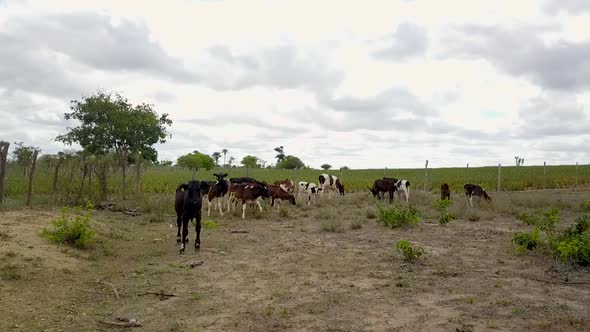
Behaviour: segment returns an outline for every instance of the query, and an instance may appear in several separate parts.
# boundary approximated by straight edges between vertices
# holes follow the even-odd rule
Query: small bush
[[[565,263],[573,262],[585,266],[590,265],[590,216],[584,216],[577,219],[575,224],[571,226],[553,240],[552,243],[553,254]]]
[[[212,220],[204,220],[206,221],[202,221],[202,225],[206,228],[210,229],[214,229],[217,228],[217,222],[216,222]]]
[[[326,220],[322,221],[321,226],[322,231],[327,232],[342,232],[341,223],[340,221],[332,220]]]
[[[86,246],[96,233],[89,228],[90,217],[83,215],[76,215],[73,219],[69,214],[68,209],[64,208],[59,218],[52,221],[51,224],[53,227],[52,229],[44,228],[41,233],[41,236],[45,237],[54,242],[62,244],[63,243],[77,247],[82,248]]]
[[[424,250],[422,247],[416,246],[412,246],[412,245],[409,241],[402,239],[396,243],[396,248],[403,254],[404,258],[404,260],[408,261],[412,261],[419,258],[424,254]]]
[[[558,208],[553,208],[542,213],[542,217],[538,224],[539,228],[544,231],[553,231],[554,229],[555,224],[559,222],[560,220],[560,215],[559,217],[560,209]]]
[[[478,221],[482,218],[481,217],[478,213],[474,212],[473,212],[468,215],[468,220],[471,221]]]
[[[445,225],[447,224],[455,218],[449,213],[450,212],[444,211],[441,215],[439,219],[439,224],[441,225]]]
[[[527,250],[532,250],[536,248],[539,243],[539,228],[535,227],[531,233],[520,232],[516,232],[513,236],[513,242],[515,246],[515,251],[518,253],[523,253]]]
[[[437,199],[433,204],[433,207],[438,210],[443,211],[452,206],[453,205],[452,201],[446,199],[444,200]]]
[[[398,206],[391,208],[384,207],[382,206],[378,206],[379,212],[379,217],[378,221],[382,223],[387,226],[394,228],[405,226],[418,223],[420,219],[418,215],[417,209],[411,206],[409,207]]]
[[[282,218],[289,218],[289,212],[288,208],[284,206],[280,206],[279,209],[279,216]]]
[[[366,211],[366,217],[369,219],[376,219],[378,215],[374,208],[368,208]]]
[[[350,227],[353,230],[358,230],[362,228],[362,223],[360,221],[356,220],[351,222]]]
[[[528,225],[535,225],[538,223],[539,219],[537,216],[524,212],[516,212],[515,215],[516,218],[521,221]]]
[[[587,201],[582,202],[580,206],[581,209],[586,212],[590,212],[590,200],[585,200]]]

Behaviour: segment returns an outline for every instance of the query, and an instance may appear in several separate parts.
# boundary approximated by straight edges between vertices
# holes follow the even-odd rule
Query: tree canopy
[[[255,157],[256,156],[248,155],[244,157],[241,162],[244,166],[251,168],[256,168],[260,166],[257,163],[259,158]]]
[[[284,169],[291,169],[304,168],[305,166],[303,162],[297,157],[291,155],[287,155],[282,161],[277,164],[277,168]]]
[[[195,171],[199,169],[204,168],[208,170],[212,169],[215,165],[213,158],[196,150],[191,153],[182,156],[177,159],[177,165],[183,167],[188,168]]]
[[[277,154],[275,157],[277,160],[277,164],[284,160],[285,159],[284,148],[283,146],[279,146],[274,149],[275,152],[277,152]]]
[[[71,100],[71,112],[64,115],[66,120],[76,120],[80,122],[79,126],[72,128],[68,127],[68,133],[57,136],[56,140],[67,144],[78,143],[86,151],[95,155],[105,155],[111,151],[115,151],[121,163],[126,163],[128,155],[138,153],[145,159],[153,162],[157,161],[157,152],[152,146],[157,143],[164,143],[168,135],[166,127],[172,124],[167,114],[158,115],[153,109],[151,105],[143,103],[135,106],[129,103],[126,98],[117,93],[110,93],[98,92],[94,95],[78,100]]]
[[[321,168],[325,170],[328,170],[333,167],[329,164],[324,164],[320,166],[322,167]]]

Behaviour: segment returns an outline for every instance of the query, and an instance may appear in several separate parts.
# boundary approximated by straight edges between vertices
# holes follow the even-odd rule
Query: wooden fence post
[[[501,164],[499,164],[498,167],[498,173],[497,188],[497,192],[499,192],[501,188]]]
[[[33,182],[34,174],[36,166],[38,153],[39,151],[35,148],[32,158],[32,165],[29,174],[28,193],[27,192],[26,206],[30,206],[33,187]]]
[[[543,189],[546,189],[546,161],[544,161],[543,176]]]
[[[427,187],[427,172],[428,162],[430,161],[426,160],[425,163],[425,172],[424,183],[424,187],[423,189],[426,193]]]
[[[8,151],[10,143],[2,141],[0,141],[0,205],[2,205],[4,200],[5,189],[4,185],[5,181],[6,169],[6,164],[8,153]]]
[[[467,175],[469,167],[469,162],[468,164],[467,162],[465,171],[464,176],[464,184],[467,184]]]

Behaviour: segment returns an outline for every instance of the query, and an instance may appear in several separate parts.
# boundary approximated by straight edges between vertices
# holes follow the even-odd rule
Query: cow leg
[[[260,199],[258,199],[257,198],[256,203],[258,206],[260,212],[264,211],[263,210],[260,203]]]
[[[180,253],[181,255],[184,254],[185,248],[185,244],[188,240],[188,224],[190,219],[187,215],[183,215],[182,220],[182,240],[180,248]]]
[[[199,210],[196,215],[195,217],[196,221],[196,225],[195,228],[196,232],[195,247],[195,251],[201,250],[200,249],[200,243],[201,221],[201,211]]]
[[[181,241],[181,235],[182,219],[182,215],[177,215],[177,243],[180,243]]]
[[[223,198],[221,197],[217,197],[217,201],[219,210],[221,216],[225,215],[224,214],[222,210]]]
[[[273,207],[275,203],[275,198],[273,197],[271,197],[271,207]]]
[[[406,201],[409,201],[410,188],[408,188],[410,187],[406,188]]]
[[[311,194],[309,194],[308,197],[308,206],[312,205],[311,204]]]
[[[247,205],[245,201],[242,201],[242,219],[245,219],[245,215],[246,207]]]
[[[276,203],[277,207],[277,211],[281,210],[280,209],[280,203],[279,205],[280,201],[281,200],[277,200]]]
[[[209,198],[207,199],[208,203],[208,207],[207,216],[210,217],[211,209],[211,204],[212,204],[210,199]]]
[[[393,191],[389,191],[389,203],[392,204],[393,202]]]
[[[471,207],[473,207],[472,198],[472,197],[470,194],[468,197],[468,201]]]

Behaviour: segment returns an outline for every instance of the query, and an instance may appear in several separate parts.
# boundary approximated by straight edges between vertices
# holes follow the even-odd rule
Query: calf
[[[403,193],[407,202],[409,201],[410,185],[410,184],[409,180],[399,180],[394,178],[384,177],[383,178],[384,180],[388,180],[393,182],[395,184],[397,195],[399,200],[401,200],[401,194]]]
[[[473,184],[465,184],[464,187],[466,196],[471,207],[473,207],[472,201],[472,197],[475,196],[479,198],[482,198],[486,200],[491,200],[491,198],[481,186]]]
[[[227,174],[218,173],[220,174],[212,174],[217,178],[217,182],[212,186],[210,188],[207,195],[208,201],[208,209],[207,216],[210,218],[212,201],[215,200],[217,201],[217,205],[219,209],[220,215],[223,216],[222,206],[223,202],[226,197],[229,190],[229,184],[225,178]]]
[[[296,205],[295,197],[290,193],[285,190],[280,186],[276,185],[268,185],[268,191],[271,198],[271,207],[274,206],[275,200],[287,200],[293,204],[294,205]],[[277,201],[277,209],[279,209],[279,201]]]
[[[322,190],[320,194],[323,196],[323,192],[329,191],[328,198],[332,197],[330,192],[338,190],[340,195],[344,195],[345,191],[344,187],[341,181],[336,176],[330,175],[323,173],[318,178],[319,186]]]
[[[285,179],[283,180],[278,180],[274,182],[274,185],[278,185],[279,186],[284,190],[293,195],[294,187],[293,181],[292,181],[289,179]]]
[[[260,198],[269,198],[270,196],[268,188],[264,185],[260,185],[256,183],[245,183],[243,184],[234,184],[230,185],[229,194],[230,201],[235,201],[234,208],[238,201],[242,201],[242,219],[245,219],[246,203],[256,203],[260,211],[262,212],[262,208],[260,204]],[[228,205],[228,213],[229,211],[229,203]]]
[[[230,178],[230,184],[245,184],[254,183],[258,184],[262,186],[266,186],[266,183],[262,182],[250,177],[238,177],[236,178]]]
[[[440,190],[441,192],[441,200],[447,199],[450,200],[450,195],[451,193],[449,185],[447,183],[443,183]]]
[[[317,187],[314,183],[313,183],[301,181],[298,184],[298,198],[302,196],[303,195],[307,195],[308,199],[308,206],[311,205],[312,198],[313,196],[315,201],[315,197],[322,189]]]
[[[381,192],[386,193],[385,192],[389,193],[390,205],[393,201],[393,197],[396,190],[396,184],[397,180],[382,179],[378,179],[374,181],[373,186],[368,188],[371,193],[372,193],[374,197],[381,199]]]
[[[196,228],[195,250],[200,250],[200,244],[201,218],[202,199],[201,190],[208,185],[204,182],[193,180],[181,185],[176,189],[175,200],[175,208],[177,216],[177,224],[178,228],[177,235],[177,242],[181,242],[180,249],[180,254],[183,254],[185,249],[185,243],[188,242],[188,226],[189,220],[194,219],[196,220],[195,230]],[[181,224],[182,226],[182,237],[181,234]]]

